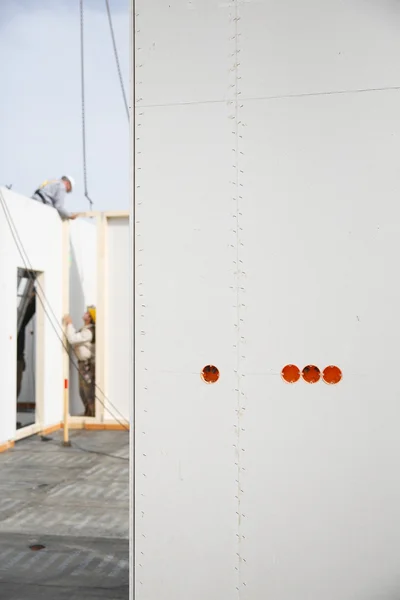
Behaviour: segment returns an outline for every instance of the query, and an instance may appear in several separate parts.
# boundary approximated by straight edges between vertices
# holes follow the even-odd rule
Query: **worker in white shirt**
[[[96,338],[95,334],[96,310],[94,306],[89,306],[83,317],[84,326],[78,331],[74,328],[70,315],[66,315],[63,320],[66,327],[66,335],[68,342],[73,348],[78,360],[79,376],[79,393],[85,409],[84,416],[95,417],[95,388],[95,348]]]
[[[79,215],[76,213],[69,213],[64,207],[66,194],[71,193],[75,184],[73,178],[69,176],[62,176],[61,179],[53,180],[47,180],[41,184],[37,190],[33,194],[32,199],[52,207],[56,209],[63,220],[74,220]]]

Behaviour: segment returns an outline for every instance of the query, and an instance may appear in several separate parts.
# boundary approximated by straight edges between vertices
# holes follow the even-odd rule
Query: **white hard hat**
[[[71,176],[67,175],[64,177],[70,182],[71,186],[71,192],[75,186],[75,181]]]

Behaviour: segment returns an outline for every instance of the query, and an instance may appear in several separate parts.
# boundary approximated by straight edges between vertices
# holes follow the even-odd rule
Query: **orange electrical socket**
[[[201,375],[202,378],[205,383],[210,384],[217,382],[220,376],[220,374],[218,368],[212,365],[208,365],[203,368]]]
[[[301,375],[300,370],[296,365],[295,365],[290,364],[285,366],[282,370],[281,375],[284,381],[291,384],[295,383],[299,380]]]
[[[303,368],[302,375],[304,381],[310,384],[314,384],[316,383],[320,380],[321,374],[319,368],[313,365],[309,365]]]
[[[340,382],[342,378],[342,372],[337,366],[331,365],[325,368],[323,372],[323,381],[328,384],[332,385],[336,384]]]

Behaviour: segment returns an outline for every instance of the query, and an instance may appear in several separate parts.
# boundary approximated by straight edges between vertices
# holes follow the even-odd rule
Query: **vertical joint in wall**
[[[243,576],[242,567],[245,560],[243,556],[242,532],[243,528],[243,510],[242,506],[243,488],[242,476],[243,468],[243,428],[242,424],[245,395],[243,388],[243,362],[244,354],[243,349],[245,340],[243,328],[244,322],[242,306],[243,278],[244,274],[241,248],[242,244],[241,238],[243,230],[241,219],[242,215],[243,186],[242,177],[243,171],[240,164],[242,136],[241,134],[240,103],[241,92],[240,87],[240,25],[239,0],[234,0],[231,6],[231,21],[233,29],[231,36],[233,47],[231,55],[233,62],[230,69],[231,76],[230,89],[232,94],[230,104],[233,108],[233,112],[230,116],[234,124],[234,145],[233,149],[234,159],[233,169],[234,173],[233,184],[235,191],[233,215],[233,230],[234,236],[232,242],[234,250],[234,260],[235,320],[235,352],[236,400],[235,441],[236,455],[235,459],[236,471],[235,494],[237,502],[237,531],[236,570],[237,574],[236,585],[237,596],[241,598],[241,591],[245,583]]]
[[[140,430],[135,433],[140,436],[140,452],[135,461],[135,467],[142,482],[140,485],[142,493],[135,495],[134,508],[136,523],[135,528],[136,554],[139,558],[136,566],[137,570],[137,580],[143,591],[146,580],[146,569],[147,547],[146,543],[147,529],[147,513],[144,499],[147,492],[145,484],[149,451],[146,446],[146,433],[149,416],[148,396],[149,392],[148,381],[148,371],[145,363],[147,359],[146,336],[145,337],[147,319],[146,292],[144,273],[144,264],[146,259],[145,246],[145,236],[146,230],[141,226],[143,210],[147,212],[145,191],[143,191],[143,180],[142,176],[145,165],[143,158],[143,146],[142,141],[145,110],[139,107],[144,100],[142,83],[145,64],[143,51],[144,43],[141,35],[140,20],[140,13],[138,10],[135,14],[135,107],[135,120],[133,133],[135,158],[134,191],[135,202],[133,218],[135,219],[134,226],[135,267],[136,284],[134,289],[135,297],[135,307],[134,322],[136,345],[135,364],[138,363],[140,376],[134,382],[136,393],[141,398],[139,404],[140,412],[137,416],[140,423]]]

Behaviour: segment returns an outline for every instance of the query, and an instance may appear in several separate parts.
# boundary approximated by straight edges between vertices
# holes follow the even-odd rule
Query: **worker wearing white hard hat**
[[[71,193],[75,185],[74,179],[68,175],[64,175],[60,179],[52,180],[47,180],[40,185],[34,193],[32,197],[35,200],[56,209],[63,220],[71,219],[72,220],[79,216],[75,213],[69,213],[64,207],[66,194]]]
[[[68,175],[66,175],[62,177],[62,180],[66,182],[68,184],[69,182],[69,189],[67,189],[67,192],[72,192],[72,191],[75,186],[75,180],[70,176]]]

